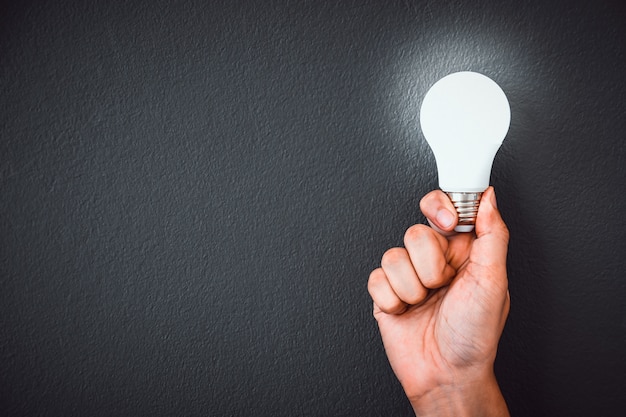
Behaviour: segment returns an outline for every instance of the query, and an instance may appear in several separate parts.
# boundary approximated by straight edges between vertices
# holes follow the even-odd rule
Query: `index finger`
[[[425,195],[420,202],[420,208],[422,212],[428,220],[431,226],[443,234],[448,235],[452,234],[458,221],[457,212],[453,204],[447,195],[442,190],[434,190]]]

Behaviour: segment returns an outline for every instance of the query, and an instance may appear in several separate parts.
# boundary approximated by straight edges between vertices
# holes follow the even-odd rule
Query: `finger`
[[[505,268],[509,237],[509,232],[497,208],[496,196],[493,187],[489,187],[483,194],[479,208],[476,221],[476,234],[478,243],[481,250],[475,252],[472,261],[484,265],[499,265]]]
[[[474,294],[476,299],[480,300],[486,310],[497,311],[502,308],[508,289],[508,281],[506,267],[506,263],[509,235],[508,230],[501,217],[497,207],[494,190],[491,186],[484,193],[478,211],[475,230],[476,234],[469,257],[469,262],[463,280],[470,282],[478,283]]]
[[[453,233],[454,228],[457,224],[457,212],[452,203],[446,194],[439,190],[434,190],[424,196],[420,202],[420,208],[422,212],[428,220],[431,226],[444,234],[448,234]]]
[[[431,289],[439,288],[449,283],[456,272],[448,263],[446,257],[446,253],[448,246],[448,242],[446,238],[432,229],[424,225],[415,225],[407,230],[404,238],[404,242],[412,264],[422,285],[426,288]]]
[[[376,306],[382,311],[388,314],[401,314],[407,309],[407,305],[401,300],[393,290],[382,268],[376,268],[370,275],[368,282],[368,291]]]
[[[392,289],[399,298],[405,303],[411,305],[419,304],[427,295],[428,291],[421,283],[414,268],[406,248],[391,248],[383,256],[381,263],[382,267]]]

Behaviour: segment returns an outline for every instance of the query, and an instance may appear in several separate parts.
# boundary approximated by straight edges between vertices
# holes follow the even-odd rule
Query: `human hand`
[[[371,273],[367,287],[374,302],[374,312],[389,361],[418,416],[438,415],[508,416],[508,411],[494,375],[493,368],[497,347],[509,310],[510,302],[506,269],[506,261],[509,233],[497,209],[494,190],[491,186],[483,194],[479,208],[474,233],[453,233],[457,218],[454,206],[442,191],[432,191],[421,200],[420,207],[432,226],[415,225],[408,229],[404,238],[405,248],[391,248],[383,255],[380,267]]]

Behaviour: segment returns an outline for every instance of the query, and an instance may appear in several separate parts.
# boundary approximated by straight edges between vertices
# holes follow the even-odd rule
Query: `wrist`
[[[502,417],[509,416],[508,408],[499,388],[492,369],[475,376],[465,376],[457,379],[451,384],[437,386],[420,396],[409,399],[417,417],[426,417],[433,416],[442,417],[446,416],[465,417]]]

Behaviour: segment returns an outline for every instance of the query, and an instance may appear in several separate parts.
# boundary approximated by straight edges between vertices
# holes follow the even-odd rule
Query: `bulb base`
[[[454,230],[457,232],[471,232],[474,228],[482,192],[446,192],[455,207],[458,214],[458,223]]]

